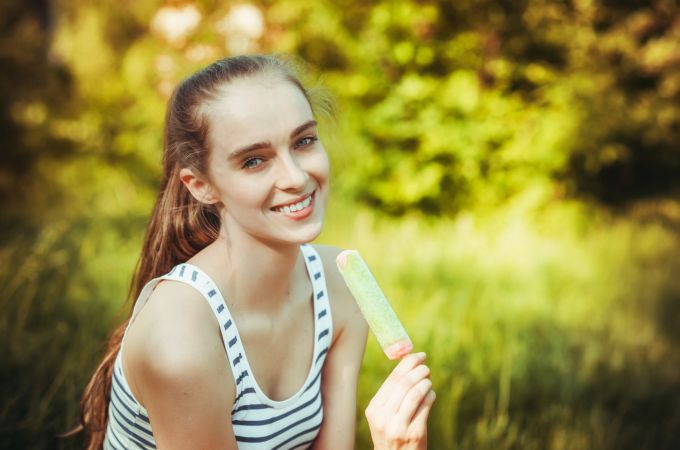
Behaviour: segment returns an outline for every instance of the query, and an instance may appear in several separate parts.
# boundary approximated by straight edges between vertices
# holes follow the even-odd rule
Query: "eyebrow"
[[[262,141],[260,142],[254,143],[246,146],[240,147],[233,151],[227,158],[231,160],[237,159],[247,153],[264,148],[271,146],[271,141]],[[290,139],[293,139],[297,135],[309,128],[317,125],[317,120],[311,120],[299,126],[292,131],[290,135]]]

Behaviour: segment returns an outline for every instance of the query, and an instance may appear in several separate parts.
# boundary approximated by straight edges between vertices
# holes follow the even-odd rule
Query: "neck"
[[[247,234],[228,230],[224,226],[216,243],[218,250],[222,255],[226,255],[227,271],[228,276],[225,288],[230,302],[248,308],[269,310],[283,306],[293,296],[296,279],[300,280],[302,276],[306,276],[306,267],[300,251],[299,244],[267,242]]]

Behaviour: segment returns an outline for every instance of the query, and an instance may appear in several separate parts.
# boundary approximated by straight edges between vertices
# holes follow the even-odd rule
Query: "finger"
[[[414,368],[423,363],[426,359],[426,355],[423,351],[418,353],[410,354],[403,357],[395,367],[387,378],[387,380],[394,381],[398,380],[404,376]]]
[[[421,352],[421,353],[410,354],[403,358],[393,370],[378,390],[373,398],[371,402],[377,406],[383,406],[390,397],[394,388],[394,384],[413,369],[425,360],[425,353]]]
[[[400,405],[395,419],[407,424],[411,422],[417,410],[427,397],[431,391],[432,383],[429,378],[423,378],[408,391]]]
[[[415,437],[423,437],[427,435],[427,421],[432,407],[436,398],[435,390],[430,390],[421,403],[416,411],[408,428],[409,435]]]
[[[385,402],[384,407],[386,413],[396,415],[402,404],[409,393],[417,384],[424,380],[427,380],[430,374],[430,368],[422,363],[414,368],[394,383],[390,395]],[[425,391],[422,395],[423,397],[426,393]]]

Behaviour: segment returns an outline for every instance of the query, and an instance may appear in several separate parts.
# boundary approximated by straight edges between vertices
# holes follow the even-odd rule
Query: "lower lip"
[[[315,201],[315,192],[311,194],[310,203],[308,206],[300,210],[288,212],[288,213],[277,211],[280,214],[291,219],[296,220],[302,220],[306,218],[312,214]]]

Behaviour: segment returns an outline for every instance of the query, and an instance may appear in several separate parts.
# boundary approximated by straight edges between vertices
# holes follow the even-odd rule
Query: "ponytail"
[[[206,104],[216,97],[221,86],[233,79],[266,72],[281,75],[300,89],[309,101],[309,96],[289,65],[274,57],[260,56],[238,56],[217,61],[182,82],[171,96],[165,121],[165,137],[163,159],[163,181],[145,234],[142,251],[132,278],[127,299],[134,302],[147,282],[166,273],[174,266],[189,259],[216,239],[220,230],[220,215],[216,205],[207,205],[196,200],[180,180],[179,173],[182,168],[189,167],[204,175],[208,154],[207,145],[208,125]],[[83,430],[87,433],[87,450],[101,450],[106,431],[114,362],[120,350],[122,338],[131,319],[131,311],[129,317],[112,333],[104,356],[85,389],[81,402],[80,426],[65,435],[69,436]]]
[[[143,249],[130,285],[128,299],[134,301],[148,281],[166,273],[174,266],[189,259],[217,238],[220,228],[219,215],[214,205],[207,205],[197,202],[182,184],[178,175],[165,180],[165,185],[159,194],[144,238]],[[110,336],[105,355],[86,387],[81,401],[80,426],[70,434],[85,429],[88,434],[87,450],[98,450],[102,448],[106,430],[114,361],[120,349],[123,336],[130,320],[129,316]]]

